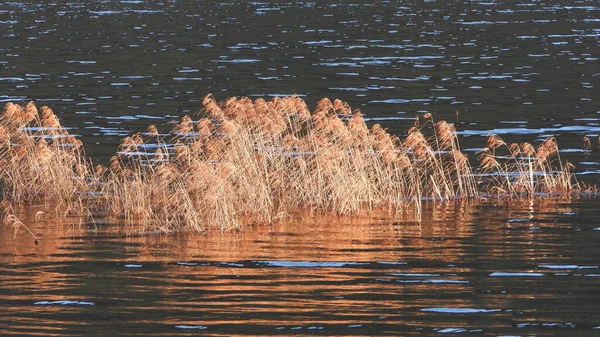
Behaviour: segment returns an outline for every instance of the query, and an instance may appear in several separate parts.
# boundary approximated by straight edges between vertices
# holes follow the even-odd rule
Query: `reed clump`
[[[171,228],[188,228],[199,231],[213,225],[223,228],[235,228],[247,223],[269,223],[283,215],[301,212],[358,215],[382,209],[392,212],[414,212],[418,218],[422,199],[449,199],[477,196],[477,182],[466,157],[460,150],[453,126],[443,121],[436,123],[429,117],[423,126],[432,125],[435,132],[427,137],[417,128],[412,129],[407,138],[401,141],[378,125],[368,128],[359,110],[353,111],[346,103],[324,99],[318,103],[315,111],[311,113],[303,100],[298,97],[275,98],[271,101],[234,98],[219,103],[210,95],[204,99],[204,116],[196,122],[185,116],[172,131],[173,139],[169,143],[152,133],[126,138],[123,142],[118,156],[114,157],[105,186],[108,208],[111,213]],[[146,138],[158,143],[155,153],[139,150],[147,143]]]
[[[86,200],[92,191],[94,185],[90,183],[89,177],[93,175],[93,170],[84,156],[82,142],[62,127],[57,117],[50,108],[45,106],[38,110],[33,102],[29,102],[25,107],[11,103],[6,104],[4,111],[0,117],[0,180],[2,187],[4,199],[16,204],[37,204],[41,203],[50,204],[60,213],[67,214],[78,213],[87,202]]]
[[[405,213],[420,219],[422,203],[426,200],[447,200],[482,197],[481,186],[483,178],[487,194],[516,196],[533,195],[537,192],[568,193],[578,188],[569,164],[560,162],[556,140],[548,140],[535,149],[530,145],[507,145],[497,137],[491,137],[480,157],[480,170],[488,175],[481,176],[474,172],[467,156],[461,151],[454,126],[444,121],[435,121],[428,113],[411,128],[404,140],[392,135],[379,125],[367,126],[361,112],[338,100],[322,99],[312,113],[301,98],[294,96],[265,100],[233,97],[220,103],[210,94],[204,98],[201,117],[195,120],[187,115],[167,133],[159,133],[158,127],[150,126],[147,131],[124,138],[109,166],[93,168],[86,159],[80,141],[69,134],[49,108],[44,107],[40,116],[31,102],[25,108],[9,103],[0,119],[0,139],[1,143],[0,179],[4,185],[4,198],[14,203],[53,202],[61,212],[91,209],[111,217],[122,219],[129,225],[140,225],[166,232],[179,231],[205,231],[211,228],[230,229],[249,224],[269,223],[299,213],[357,216],[383,210],[394,216]],[[509,154],[500,154],[500,147]]]
[[[575,167],[570,162],[561,160],[557,142],[554,137],[549,137],[535,148],[532,144],[526,142],[519,144],[515,143],[507,144],[497,135],[488,136],[487,145],[479,154],[480,170],[487,175],[486,190],[489,194],[503,196],[533,196],[537,194],[567,194],[580,191],[586,187],[578,183],[572,172]]]

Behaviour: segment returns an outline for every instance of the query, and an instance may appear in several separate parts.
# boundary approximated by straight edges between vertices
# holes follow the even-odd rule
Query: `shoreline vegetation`
[[[459,199],[506,198],[580,194],[591,189],[578,182],[572,172],[573,164],[561,160],[556,140],[552,137],[535,147],[531,143],[508,144],[496,135],[489,136],[486,146],[478,155],[478,168],[473,167],[465,154],[461,151],[454,126],[444,121],[435,121],[429,112],[417,120],[403,140],[390,134],[378,124],[368,127],[359,111],[339,100],[322,99],[312,113],[301,98],[292,96],[267,100],[232,97],[220,103],[210,94],[204,98],[201,116],[197,121],[186,115],[169,133],[160,133],[156,126],[123,139],[108,167],[95,166],[85,154],[82,142],[65,129],[51,109],[45,105],[38,110],[32,101],[23,106],[7,102],[0,118],[0,184],[4,193],[0,208],[6,225],[24,226],[13,213],[12,208],[21,205],[42,205],[57,217],[78,216],[98,216],[159,232],[202,232],[212,229],[233,229],[252,224],[269,224],[295,214],[361,216],[383,211],[395,218],[405,214],[420,220],[422,203]]]

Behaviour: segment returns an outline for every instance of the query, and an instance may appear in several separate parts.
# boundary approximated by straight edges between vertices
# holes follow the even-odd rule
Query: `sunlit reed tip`
[[[585,150],[590,150],[592,146],[591,147],[591,142],[589,138],[587,137],[583,137],[583,146]]]

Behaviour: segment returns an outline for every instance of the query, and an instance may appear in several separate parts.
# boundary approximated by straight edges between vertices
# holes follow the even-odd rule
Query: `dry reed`
[[[165,232],[180,231],[205,231],[211,228],[230,229],[249,224],[269,223],[292,214],[302,213],[356,216],[384,210],[393,216],[410,214],[419,219],[423,200],[448,200],[480,197],[478,176],[473,173],[467,156],[461,151],[454,126],[443,121],[435,122],[431,114],[418,118],[403,140],[391,135],[379,125],[367,126],[360,111],[339,100],[322,99],[312,113],[298,96],[271,99],[230,98],[218,103],[211,94],[203,100],[202,118],[195,121],[187,115],[167,134],[161,134],[156,126],[150,126],[147,131],[124,138],[109,166],[93,168],[85,157],[81,143],[61,126],[55,114],[47,107],[40,108],[40,115],[32,102],[23,107],[8,102],[0,119],[0,180],[4,186],[4,198],[14,203],[51,203],[60,214],[83,213],[89,209],[113,217],[123,219],[129,225],[140,225]],[[492,136],[480,156],[480,170],[493,173],[486,180],[487,194],[533,196],[536,192],[568,193],[578,188],[569,164],[560,161],[556,142],[552,137],[536,149],[528,143],[508,145],[497,136]],[[507,154],[496,154],[506,149]]]
[[[487,186],[487,194],[502,196],[527,196],[531,197],[537,194],[566,194],[580,191],[581,187],[572,172],[574,166],[567,161],[563,162],[560,157],[557,141],[554,137],[548,138],[535,149],[530,143],[512,144],[508,145],[497,135],[488,136],[487,147],[482,150],[479,157],[481,172],[488,173]]]
[[[5,199],[17,204],[51,203],[58,213],[69,214],[77,213],[87,203],[85,199],[89,196],[93,186],[89,180],[92,170],[83,153],[82,143],[61,126],[56,116],[50,108],[43,106],[39,113],[33,102],[29,102],[25,108],[11,103],[6,104],[4,112],[0,116],[0,180],[3,186],[3,194]]]

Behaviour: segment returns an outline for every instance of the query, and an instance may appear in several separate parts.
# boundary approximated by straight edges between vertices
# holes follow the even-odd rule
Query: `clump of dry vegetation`
[[[69,214],[78,213],[86,204],[87,197],[94,187],[90,180],[94,173],[84,155],[81,141],[69,134],[67,130],[61,126],[56,116],[51,109],[45,106],[41,108],[39,114],[35,105],[31,102],[24,107],[11,103],[6,104],[4,111],[0,117],[0,181],[2,185],[4,199],[16,204],[37,204],[41,203],[52,204],[56,211],[63,214]]]
[[[210,224],[225,228],[237,227],[245,223],[268,223],[283,215],[299,212],[328,213],[355,215],[367,213],[375,209],[386,209],[392,212],[412,211],[418,216],[423,198],[442,199],[477,196],[477,184],[467,158],[460,150],[453,127],[445,122],[434,123],[429,115],[425,122],[434,126],[435,133],[429,137],[424,136],[418,127],[414,127],[403,141],[389,134],[379,125],[368,128],[360,112],[351,110],[348,105],[338,100],[332,102],[326,99],[319,102],[315,111],[311,113],[303,100],[297,97],[277,98],[271,101],[231,98],[221,104],[209,96],[204,99],[205,116],[196,122],[186,116],[173,130],[174,139],[167,144],[153,132],[124,139],[118,156],[114,157],[105,186],[106,201],[112,213],[149,222],[166,229],[177,228],[204,229]],[[145,137],[159,144],[153,154],[141,149],[148,142]]]
[[[210,228],[238,228],[246,224],[269,223],[296,213],[358,215],[383,210],[391,214],[410,213],[419,219],[422,201],[480,197],[481,176],[474,173],[467,157],[460,149],[454,126],[443,121],[435,122],[429,113],[421,122],[417,121],[403,140],[391,135],[379,125],[367,126],[360,111],[351,109],[347,103],[322,99],[312,113],[301,98],[295,96],[265,100],[233,97],[219,103],[210,95],[204,99],[202,116],[198,121],[186,116],[168,134],[160,134],[155,126],[150,126],[147,131],[124,138],[109,166],[92,168],[85,156],[80,141],[66,131],[49,108],[42,107],[40,115],[32,102],[23,107],[8,102],[0,119],[0,180],[3,185],[4,199],[16,203],[46,203],[52,205],[62,214],[93,211],[124,220],[126,224],[146,226],[163,231],[204,231]],[[537,192],[569,193],[577,189],[570,163],[561,163],[556,142],[552,137],[536,149],[528,143],[507,145],[499,138],[493,135],[479,157],[484,175],[486,194],[513,196],[534,196]]]
[[[494,195],[520,196],[524,195],[533,196],[537,194],[567,194],[575,190],[579,190],[579,185],[571,172],[575,166],[567,161],[562,162],[559,154],[558,145],[554,137],[548,138],[536,148],[528,142],[519,144],[515,143],[507,144],[498,136],[489,136],[487,145],[480,153],[479,158],[482,172],[489,173],[487,184],[487,193]]]

